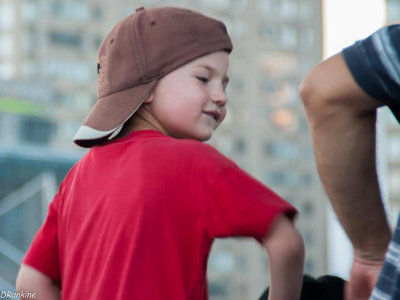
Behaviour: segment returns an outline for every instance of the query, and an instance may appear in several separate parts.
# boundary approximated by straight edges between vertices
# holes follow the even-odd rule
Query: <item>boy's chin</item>
[[[192,136],[187,138],[197,140],[203,142],[208,141],[212,136],[212,132],[211,134],[204,135]]]
[[[177,138],[184,139],[190,139],[199,141],[203,142],[207,141],[212,137],[213,131],[209,131],[211,132],[198,133],[188,134],[183,134],[178,136],[174,136]]]

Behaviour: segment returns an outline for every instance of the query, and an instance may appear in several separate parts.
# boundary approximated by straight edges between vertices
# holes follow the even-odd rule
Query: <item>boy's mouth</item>
[[[218,122],[221,116],[220,112],[217,111],[217,110],[214,110],[210,111],[204,111],[205,114],[210,116],[217,122]]]

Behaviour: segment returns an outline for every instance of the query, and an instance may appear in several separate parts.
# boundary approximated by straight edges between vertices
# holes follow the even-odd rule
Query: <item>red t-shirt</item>
[[[37,234],[23,262],[46,274],[62,287],[62,299],[144,299],[148,300],[167,299],[203,300],[208,298],[206,275],[207,261],[213,239],[220,237],[249,236],[259,240],[264,237],[271,223],[276,216],[283,213],[293,218],[296,213],[294,208],[262,184],[247,174],[234,163],[207,144],[192,140],[180,140],[166,136],[157,131],[148,130],[134,132],[125,138],[113,141],[104,146],[94,147],[73,167],[64,180],[49,207],[47,219]]]

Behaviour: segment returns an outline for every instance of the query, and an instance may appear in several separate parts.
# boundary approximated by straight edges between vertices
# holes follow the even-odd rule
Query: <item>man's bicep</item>
[[[313,105],[320,103],[325,106],[328,105],[346,105],[362,112],[377,108],[382,104],[371,97],[359,86],[348,67],[344,59],[342,52],[341,52],[317,64],[306,76],[301,86],[300,93],[302,98],[306,105],[311,101]]]

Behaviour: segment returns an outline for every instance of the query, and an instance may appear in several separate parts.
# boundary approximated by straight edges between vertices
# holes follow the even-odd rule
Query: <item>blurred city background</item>
[[[230,84],[227,91],[229,100],[227,118],[210,143],[246,170],[296,206],[300,213],[297,224],[306,242],[305,272],[315,276],[333,272],[344,277],[350,265],[344,264],[342,269],[335,269],[331,262],[343,260],[337,249],[345,249],[345,255],[352,256],[343,239],[334,239],[335,233],[331,230],[332,219],[328,202],[316,172],[307,122],[298,93],[298,87],[304,75],[327,54],[326,49],[324,2],[320,0],[177,0],[173,1],[143,0],[0,0],[0,290],[14,290],[14,282],[21,260],[31,241],[46,215],[47,207],[67,171],[86,152],[72,143],[72,138],[90,108],[96,100],[97,50],[102,40],[115,23],[141,6],[174,5],[194,9],[224,21],[233,40],[234,50],[231,56]],[[268,280],[268,261],[265,251],[253,240],[226,239],[215,242],[210,258],[208,272],[210,296],[212,300],[256,299],[265,288]],[[398,124],[389,112],[380,112],[379,127],[379,169],[389,218],[393,222],[400,207],[400,133]],[[384,3],[384,22],[397,22],[400,18],[400,0],[389,0]],[[360,6],[359,11],[351,11],[354,23],[365,12]],[[363,0],[363,7],[368,5],[371,0]]]

